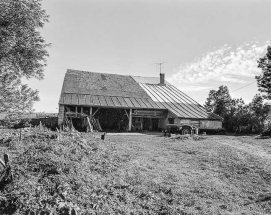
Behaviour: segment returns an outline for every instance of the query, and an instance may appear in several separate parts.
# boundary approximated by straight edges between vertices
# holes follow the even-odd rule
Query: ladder
[[[102,131],[102,130],[99,120],[94,118],[95,117],[87,117],[90,124],[92,125],[93,129],[94,130],[98,131]]]

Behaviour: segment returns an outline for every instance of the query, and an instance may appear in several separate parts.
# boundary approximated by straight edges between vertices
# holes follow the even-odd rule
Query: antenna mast
[[[161,63],[156,63],[156,65],[160,67],[160,75],[161,73],[161,68],[163,64],[168,63],[166,62],[159,62]]]

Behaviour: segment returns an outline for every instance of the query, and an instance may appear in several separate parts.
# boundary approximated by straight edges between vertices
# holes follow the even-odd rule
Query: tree
[[[228,86],[226,86],[221,85],[217,91],[213,90],[212,89],[209,93],[209,97],[208,97],[206,102],[205,103],[205,108],[208,110],[206,111],[210,111],[224,118],[223,123],[223,127],[227,129],[228,129],[229,125],[229,116],[231,105],[232,100],[227,87]]]
[[[208,111],[211,111],[216,114],[224,118],[230,109],[231,103],[231,97],[228,90],[227,86],[223,86],[223,85],[219,87],[218,91],[212,90],[209,92],[209,96],[206,101],[205,106]]]
[[[229,114],[227,120],[228,118],[228,129],[234,132],[238,126],[248,126],[250,123],[250,111],[249,106],[245,104],[244,100],[242,98],[238,99],[233,98],[231,102],[231,106]]]
[[[271,48],[269,45],[267,49],[267,54],[262,58],[259,59],[258,63],[258,67],[262,69],[262,74],[258,76],[255,77],[257,81],[259,91],[264,93],[265,97],[266,98],[271,99]]]
[[[252,113],[251,116],[251,120],[253,125],[257,127],[257,130],[262,131],[264,127],[264,122],[268,114],[269,110],[269,106],[264,103],[264,97],[259,94],[256,94],[253,99],[251,103],[249,105]]]
[[[48,22],[48,16],[41,7],[41,0],[1,0],[0,5],[0,88],[0,112],[12,113],[30,111],[32,108],[34,102],[38,100],[38,92],[31,89],[26,85],[22,84],[21,79],[24,77],[28,79],[32,78],[43,79],[44,75],[44,68],[46,65],[46,59],[49,55],[46,49],[51,44],[47,44],[38,30],[43,27],[45,22]]]
[[[34,102],[39,100],[38,93],[37,89],[35,91],[31,89],[26,85],[21,84],[21,81],[14,75],[6,74],[0,77],[1,82],[0,87],[1,96],[0,103],[0,112],[9,114],[8,115],[8,119],[12,121],[19,118],[23,113],[27,112],[31,112],[32,108]]]

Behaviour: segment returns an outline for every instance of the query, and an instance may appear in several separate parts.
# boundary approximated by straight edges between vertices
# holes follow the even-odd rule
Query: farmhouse
[[[210,128],[216,129],[222,127],[222,118],[212,113],[208,113],[201,105],[172,85],[166,81],[163,73],[158,77],[149,77],[129,76],[81,71],[68,69],[65,76],[60,98],[59,103],[59,110],[58,123],[59,125],[71,123],[77,130],[84,131],[88,129],[88,125],[92,124],[101,130],[107,131],[156,130],[160,130],[165,128],[166,124],[188,124],[193,125],[199,128]]]

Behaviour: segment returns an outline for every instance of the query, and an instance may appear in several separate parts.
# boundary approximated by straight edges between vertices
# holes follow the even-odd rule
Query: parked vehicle
[[[164,136],[168,136],[168,137],[172,134],[182,134],[180,135],[191,134],[193,132],[194,132],[195,129],[196,128],[190,125],[180,125],[172,124],[168,124],[167,123],[166,128],[164,132]]]

